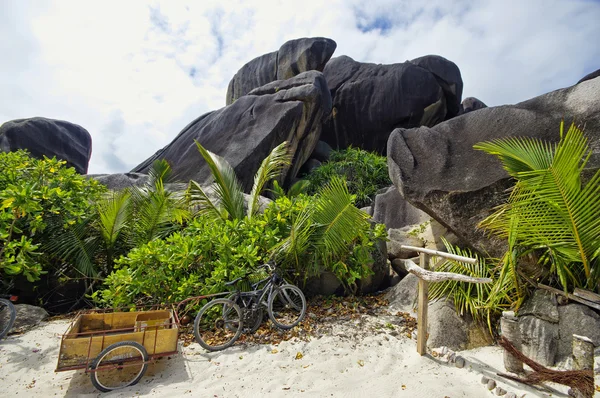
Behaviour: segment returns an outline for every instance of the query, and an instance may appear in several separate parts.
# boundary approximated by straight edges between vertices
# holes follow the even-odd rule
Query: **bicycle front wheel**
[[[12,327],[15,321],[16,317],[16,310],[13,304],[8,300],[4,299],[0,299],[0,339],[3,339],[8,333]]]
[[[278,327],[282,329],[290,329],[299,324],[303,319],[306,313],[307,306],[305,297],[301,290],[296,286],[292,285],[283,285],[274,289],[269,298],[268,305],[268,314],[272,322]]]
[[[231,346],[240,336],[243,330],[243,321],[242,312],[239,306],[229,299],[219,298],[207,303],[200,311],[196,317],[194,324],[194,334],[197,341],[202,347],[210,351],[217,351],[225,349]]]

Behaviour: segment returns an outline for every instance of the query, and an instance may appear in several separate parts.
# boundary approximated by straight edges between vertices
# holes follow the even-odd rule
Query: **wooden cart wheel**
[[[111,345],[104,349],[93,362],[90,368],[90,375],[91,381],[95,388],[103,392],[108,392],[117,389],[133,385],[139,382],[148,367],[148,361],[149,357],[147,351],[141,344],[131,341],[123,341]]]

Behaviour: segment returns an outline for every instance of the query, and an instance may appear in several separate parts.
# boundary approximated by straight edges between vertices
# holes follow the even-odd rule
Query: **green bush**
[[[45,158],[42,160],[30,158],[26,151],[19,150],[14,152],[0,153],[0,228],[0,278],[5,279],[20,275],[25,276],[30,283],[39,280],[41,274],[45,273],[51,259],[40,252],[41,245],[54,237],[43,234],[50,221],[64,229],[79,222],[90,210],[92,201],[96,200],[104,189],[97,181],[87,179],[76,173],[75,169],[65,167],[66,161]]]
[[[348,189],[351,194],[356,196],[356,206],[360,208],[371,204],[375,194],[380,189],[391,185],[391,181],[388,173],[386,157],[356,148],[349,148],[337,151],[332,151],[329,161],[323,164],[308,174],[305,178],[310,181],[309,194],[313,194],[330,182],[333,176],[344,176],[348,185]]]
[[[115,270],[105,280],[104,288],[93,295],[97,303],[107,306],[125,306],[153,302],[176,302],[192,296],[226,291],[224,283],[245,274],[248,270],[269,260],[272,256],[274,246],[288,237],[296,217],[316,201],[315,197],[301,195],[292,199],[283,197],[271,203],[263,214],[220,222],[207,215],[197,217],[182,231],[176,233],[165,239],[156,239],[133,250],[116,262]],[[381,227],[374,230],[369,229],[360,233],[360,238],[348,244],[349,249],[343,258],[338,258],[332,270],[347,284],[368,273],[365,265],[371,261],[371,257],[363,255],[372,248],[373,240],[381,237]],[[319,267],[314,267],[309,263],[302,263],[302,266],[290,269],[286,276],[299,284],[319,271]]]

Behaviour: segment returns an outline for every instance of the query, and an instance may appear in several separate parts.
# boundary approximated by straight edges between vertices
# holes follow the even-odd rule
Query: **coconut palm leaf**
[[[234,170],[228,162],[223,158],[205,149],[200,143],[196,142],[199,151],[207,163],[215,182],[215,192],[219,200],[220,204],[213,203],[211,207],[222,207],[226,212],[228,217],[234,219],[240,219],[244,217],[245,202],[241,185],[236,175]],[[209,201],[211,200],[205,195],[200,200]]]
[[[349,192],[346,184],[344,180],[338,177],[334,177],[319,193],[311,218],[319,234],[318,245],[322,247],[320,251],[321,255],[326,262],[335,256],[338,256],[348,250],[348,246],[356,237],[356,230],[361,229],[368,228],[369,222],[369,216],[364,212],[357,208],[353,204],[353,199]]]
[[[480,225],[502,237],[506,237],[513,233],[518,236],[518,246],[540,248],[546,250],[541,260],[551,264],[551,271],[556,273],[565,291],[572,286],[585,286],[595,289],[600,280],[594,266],[598,261],[598,248],[600,244],[600,170],[584,185],[581,180],[581,175],[591,155],[584,133],[573,124],[565,135],[561,124],[561,141],[554,147],[536,140],[513,138],[490,143],[478,144],[477,148],[499,156],[505,168],[518,181],[507,203],[497,208],[495,213],[483,221]]]
[[[167,190],[164,184],[171,174],[171,169],[167,162],[163,160],[155,161],[149,172],[149,183],[144,187],[131,189],[132,217],[135,221],[132,226],[131,242],[133,247],[146,243],[156,238],[164,238],[173,232],[177,227],[191,216],[185,195]]]
[[[253,217],[258,212],[260,195],[263,190],[266,183],[279,176],[285,167],[291,163],[291,151],[290,151],[286,141],[274,148],[271,152],[262,162],[255,176],[253,186],[250,195],[250,201],[247,216],[249,218]]]
[[[71,264],[76,271],[87,277],[94,277],[99,273],[95,263],[95,256],[102,241],[98,237],[90,236],[87,233],[92,222],[92,218],[86,219],[78,223],[64,228],[62,217],[54,217],[48,220],[46,233],[52,238],[45,240],[44,251],[66,263]]]

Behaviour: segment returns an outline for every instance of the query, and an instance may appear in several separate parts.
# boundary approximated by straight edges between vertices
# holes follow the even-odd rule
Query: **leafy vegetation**
[[[353,199],[342,180],[336,177],[315,196],[299,194],[291,198],[284,195],[270,204],[263,213],[258,212],[258,196],[268,182],[276,176],[289,160],[285,143],[275,148],[263,162],[257,174],[247,207],[240,185],[230,165],[223,159],[207,151],[198,143],[198,149],[209,165],[215,179],[214,193],[210,193],[194,181],[189,185],[190,197],[202,207],[198,216],[183,230],[163,239],[155,239],[130,251],[128,255],[117,261],[116,270],[106,277],[104,289],[95,293],[95,299],[104,305],[127,306],[142,302],[178,301],[191,296],[214,293],[225,290],[224,283],[245,273],[248,269],[274,258],[287,269],[289,278],[301,283],[325,269],[333,271],[347,287],[352,288],[356,279],[368,275],[374,241],[385,236],[385,227],[371,228],[366,216],[353,205]]]
[[[519,285],[525,270],[519,266],[526,256],[534,259],[537,266],[542,268],[550,274],[552,282],[559,283],[566,292],[576,286],[596,290],[600,281],[600,171],[596,172],[587,182],[583,183],[582,174],[591,155],[587,140],[582,131],[573,125],[564,134],[564,124],[560,123],[560,143],[553,144],[530,138],[508,138],[479,144],[474,147],[497,156],[502,162],[504,169],[517,181],[507,202],[497,208],[495,212],[481,223],[482,227],[508,241],[508,250],[503,257],[500,279],[511,281],[518,296],[522,298],[523,294]]]
[[[329,161],[314,170],[305,177],[310,183],[308,190],[308,194],[313,194],[330,182],[334,176],[343,176],[347,182],[348,190],[351,194],[356,196],[356,206],[360,208],[371,205],[374,196],[379,189],[390,186],[391,182],[388,173],[386,157],[356,148],[349,148],[337,151],[332,151]]]
[[[25,151],[20,150],[14,152],[0,153],[0,233],[0,277],[4,279],[23,274],[30,283],[38,280],[43,273],[47,272],[51,259],[42,253],[41,248],[55,237],[47,231],[50,224],[53,231],[63,232],[85,220],[92,202],[98,198],[104,189],[97,181],[89,180],[75,172],[73,168],[65,167],[65,161],[45,158],[42,160],[30,158]]]
[[[559,143],[553,144],[530,138],[513,137],[477,144],[475,148],[497,156],[502,162],[504,168],[516,181],[507,202],[497,207],[494,213],[481,222],[480,226],[507,241],[508,249],[497,265],[489,266],[485,259],[478,257],[479,265],[471,265],[449,260],[435,270],[459,273],[475,277],[488,277],[493,279],[493,284],[472,284],[449,281],[433,285],[430,292],[432,298],[438,299],[446,296],[453,301],[459,313],[469,313],[477,320],[486,320],[491,331],[493,320],[504,309],[517,308],[525,297],[526,291],[522,285],[524,280],[542,280],[547,283],[558,285],[567,291],[575,287],[585,287],[592,290],[597,289],[600,279],[600,170],[584,183],[582,176],[591,154],[584,133],[573,124],[566,133],[561,122]],[[465,256],[473,256],[472,252],[454,247],[445,242],[448,252]]]
[[[467,249],[462,249],[452,245],[442,238],[448,253],[478,259],[477,264],[470,264],[448,259],[434,269],[438,272],[451,272],[479,278],[491,278],[493,282],[489,284],[480,284],[452,281],[448,281],[432,284],[429,291],[429,297],[434,300],[445,298],[452,300],[457,311],[460,315],[469,314],[478,322],[487,323],[491,332],[494,320],[500,315],[502,311],[510,308],[514,301],[514,291],[511,287],[511,281],[500,277],[498,268],[489,264],[486,259]]]
[[[87,216],[68,229],[53,231],[53,239],[49,241],[45,247],[47,251],[67,263],[73,264],[85,277],[96,277],[100,274],[106,275],[112,271],[115,260],[132,249],[156,239],[164,238],[183,227],[184,223],[191,217],[188,202],[184,194],[167,191],[163,182],[169,178],[171,169],[165,160],[154,162],[149,174],[149,181],[145,186],[126,189],[119,192],[108,192],[94,203]]]

